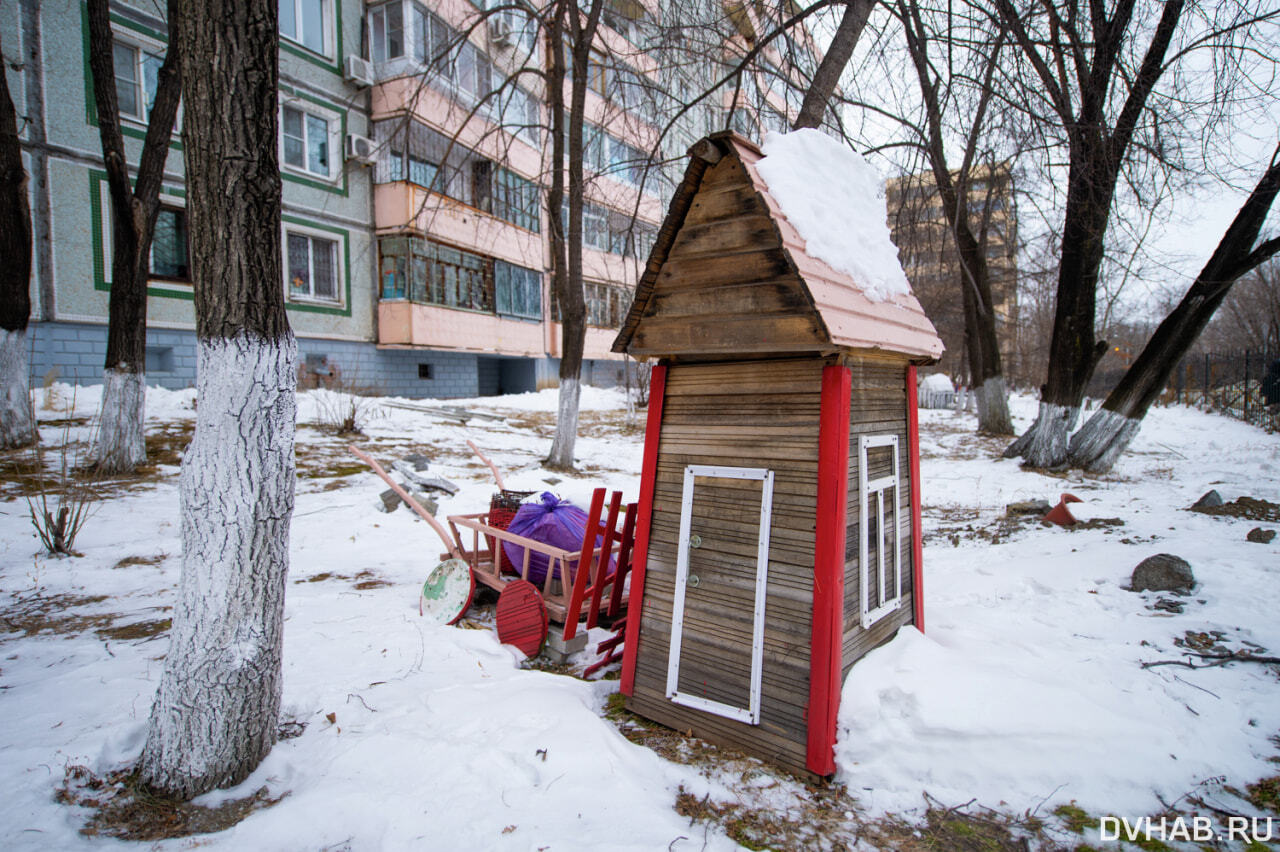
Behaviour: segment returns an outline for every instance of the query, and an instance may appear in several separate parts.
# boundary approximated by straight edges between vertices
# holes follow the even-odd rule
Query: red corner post
[[[908,443],[911,513],[912,569],[912,589],[914,624],[923,634],[925,628],[924,611],[922,559],[923,549],[922,541],[920,459],[917,377],[916,365],[908,365],[906,379]]]
[[[621,693],[628,696],[633,694],[637,659],[638,639],[642,614],[644,581],[651,526],[653,500],[655,491],[658,451],[665,394],[666,365],[657,365],[652,368],[650,383],[637,522],[631,572],[631,581],[620,688]]]
[[[820,409],[815,554],[811,639],[806,764],[808,769],[818,775],[829,775],[835,772],[834,751],[841,686],[844,582],[846,539],[851,383],[849,367],[829,364],[823,371]]]

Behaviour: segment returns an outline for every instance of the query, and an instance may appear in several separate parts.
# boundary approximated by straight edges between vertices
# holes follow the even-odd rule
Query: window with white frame
[[[861,581],[861,623],[865,629],[896,609],[902,597],[903,586],[899,508],[900,482],[898,435],[864,435],[859,437],[859,558]]]
[[[286,271],[288,279],[288,294],[290,299],[332,302],[341,303],[342,285],[339,256],[340,242],[330,236],[321,236],[317,233],[290,227],[285,233]]]
[[[143,122],[147,121],[154,102],[158,85],[158,74],[164,59],[162,52],[124,41],[115,40],[113,46],[113,56],[118,109],[121,116]]]
[[[376,62],[383,62],[405,56],[405,38],[403,14],[403,5],[397,1],[379,6],[371,10],[369,19],[370,31],[371,58]]]
[[[332,56],[333,30],[330,0],[279,0],[279,31],[282,36],[318,54]]]
[[[282,161],[286,167],[330,180],[335,170],[335,152],[338,122],[335,115],[294,102],[282,105],[281,121]]]

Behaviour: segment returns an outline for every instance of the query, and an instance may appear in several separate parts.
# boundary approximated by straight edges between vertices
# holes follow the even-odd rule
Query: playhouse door
[[[693,465],[685,467],[666,695],[675,703],[753,725],[759,723],[768,555],[774,473],[768,469]]]

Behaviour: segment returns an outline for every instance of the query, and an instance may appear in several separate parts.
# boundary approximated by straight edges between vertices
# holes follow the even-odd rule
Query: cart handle
[[[356,457],[370,466],[378,476],[382,478],[403,501],[430,525],[444,543],[452,558],[461,559],[461,555],[442,524],[402,487],[390,477],[374,458],[352,445],[348,448]]]
[[[466,442],[475,454],[491,471],[496,482],[497,486],[500,491],[505,491],[505,485],[502,477],[497,467],[490,459],[485,456],[473,441],[468,439]]]

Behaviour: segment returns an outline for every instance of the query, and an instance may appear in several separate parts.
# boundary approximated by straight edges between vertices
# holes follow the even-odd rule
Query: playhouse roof
[[[674,195],[626,319],[612,347],[614,351],[643,356],[799,351],[876,350],[902,354],[919,363],[934,362],[944,349],[941,340],[911,291],[885,294],[808,252],[805,237],[788,218],[756,166],[765,156],[755,144],[727,131],[706,137],[690,149],[690,164]],[[833,210],[842,206],[833,198]]]

